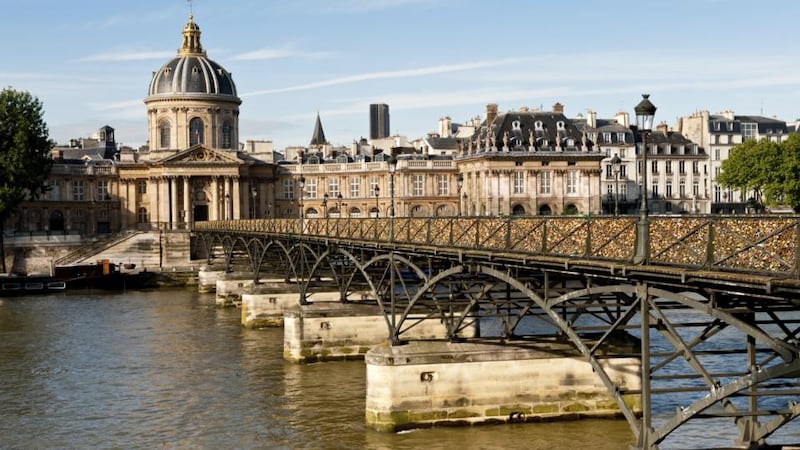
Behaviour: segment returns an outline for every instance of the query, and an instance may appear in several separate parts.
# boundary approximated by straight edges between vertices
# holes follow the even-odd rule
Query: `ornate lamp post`
[[[230,193],[225,192],[224,197],[224,203],[225,212],[224,216],[225,220],[230,220]]]
[[[256,204],[258,192],[257,193],[257,189],[254,185],[251,189],[252,200],[251,209],[252,209],[251,216],[253,219],[257,218],[257,204]]]
[[[458,216],[461,217],[462,215],[462,209],[461,192],[463,187],[464,179],[463,174],[459,173],[456,179],[457,184],[458,206]]]
[[[329,197],[329,196],[326,192],[323,196],[322,205],[323,214],[323,218],[326,218],[327,220],[327,205]]]
[[[303,226],[302,221],[304,217],[304,195],[305,177],[301,176],[298,181],[299,195],[299,214],[301,221],[301,234]]]
[[[394,195],[394,178],[397,167],[397,159],[392,155],[388,161],[388,167],[390,178],[390,206],[389,210],[390,226],[390,241],[393,241],[394,236],[393,229],[393,222],[395,214]]]
[[[341,193],[338,193],[336,198],[337,200],[337,211],[338,215],[337,218],[341,218],[343,216],[341,208],[342,208],[342,201],[343,197]]]
[[[615,189],[614,194],[614,215],[617,216],[619,215],[619,176],[620,170],[621,160],[617,154],[614,154],[610,162],[612,166],[612,172],[614,176]]]
[[[379,218],[379,194],[380,190],[378,186],[375,186],[374,191],[374,193],[376,201],[376,213],[375,218]]]
[[[649,100],[649,94],[642,94],[643,99],[634,108],[637,121],[637,127],[642,139],[641,149],[642,163],[642,187],[640,190],[640,205],[636,254],[633,261],[638,264],[646,264],[649,258],[649,213],[647,197],[647,181],[648,166],[647,157],[648,153],[647,144],[647,138],[652,129],[654,121],[654,116],[657,109]]]

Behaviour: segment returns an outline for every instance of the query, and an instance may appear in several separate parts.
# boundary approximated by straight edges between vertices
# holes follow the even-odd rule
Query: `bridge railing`
[[[464,249],[528,255],[581,258],[629,263],[633,261],[636,248],[637,216],[617,217],[509,217],[365,218],[307,218],[301,223],[299,219],[275,219],[199,222],[194,225],[196,231],[240,232],[291,235],[405,245],[430,246],[445,249]],[[796,278],[798,274],[800,216],[650,216],[649,221],[649,264],[744,272],[768,273]]]

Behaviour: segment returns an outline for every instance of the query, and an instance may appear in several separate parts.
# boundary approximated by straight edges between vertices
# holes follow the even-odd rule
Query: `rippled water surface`
[[[497,449],[625,449],[633,442],[627,422],[617,420],[431,429],[395,434],[375,433],[364,427],[365,370],[363,362],[326,363],[298,366],[282,361],[283,329],[245,330],[240,326],[240,310],[214,308],[214,298],[187,290],[163,291],[108,295],[76,294],[30,298],[0,299],[0,448],[258,448]],[[714,432],[703,429],[688,433],[669,448],[708,447]],[[729,445],[727,435],[713,445]]]

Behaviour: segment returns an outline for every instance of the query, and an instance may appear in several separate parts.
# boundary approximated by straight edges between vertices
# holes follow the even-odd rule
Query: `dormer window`
[[[625,133],[623,132],[618,132],[617,135],[617,141],[620,143],[624,143],[625,141]]]
[[[306,161],[307,164],[319,164],[320,162],[319,158],[318,157],[314,155],[315,156],[309,156]]]
[[[574,147],[575,145],[575,140],[571,138],[567,139],[567,146],[570,147]]]
[[[534,125],[535,125],[535,130],[539,131],[543,130],[543,123],[540,121],[536,121]]]
[[[347,163],[348,161],[348,159],[346,155],[340,155],[336,157],[336,162],[339,163]]]
[[[564,130],[565,128],[565,123],[563,121],[559,121],[556,123],[558,131],[559,130]]]
[[[603,135],[603,141],[606,143],[610,143],[612,134],[609,132],[604,132]]]
[[[516,120],[512,122],[512,129],[515,130],[521,130],[521,122],[518,120]]]

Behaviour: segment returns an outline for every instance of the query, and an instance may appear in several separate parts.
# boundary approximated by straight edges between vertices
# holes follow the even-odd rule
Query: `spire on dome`
[[[328,144],[325,137],[323,129],[321,123],[319,112],[318,112],[316,117],[316,121],[311,141],[309,145],[312,146],[322,146]]]
[[[193,15],[190,14],[189,19],[182,32],[183,36],[182,48],[179,50],[179,54],[205,54],[200,43],[200,37],[201,33],[198,25],[193,22]]]

